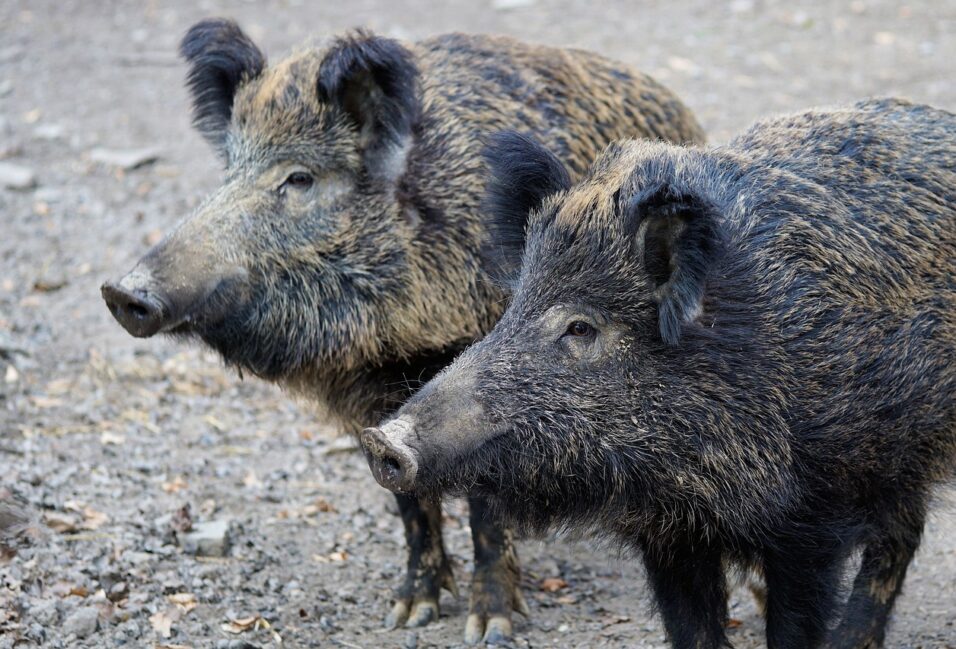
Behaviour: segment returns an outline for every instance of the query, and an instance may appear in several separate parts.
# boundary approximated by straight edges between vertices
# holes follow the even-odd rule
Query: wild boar
[[[488,279],[478,251],[486,228],[480,205],[484,184],[481,137],[486,132],[515,127],[543,139],[578,174],[609,141],[626,136],[699,143],[703,133],[687,108],[670,92],[645,75],[591,53],[524,44],[504,38],[450,34],[411,44],[359,31],[337,39],[325,48],[304,48],[268,68],[261,50],[230,20],[206,20],[191,28],[182,43],[197,127],[225,162],[225,183],[120,280],[104,284],[102,294],[115,318],[134,336],[164,334],[200,340],[220,352],[226,363],[308,396],[355,435],[392,410],[465,347],[488,331],[501,313],[505,294]],[[525,610],[518,585],[519,569],[509,533],[488,517],[482,502],[471,501],[471,520],[476,556],[466,640],[472,642],[509,636],[511,609]],[[439,504],[402,496],[398,500],[410,550],[407,573],[387,622],[419,626],[437,618],[440,587],[458,592],[441,537]]]
[[[545,148],[515,133],[498,136],[490,150],[489,202],[498,220],[490,250],[515,294],[492,332],[416,393],[390,421],[361,435],[369,462],[380,484],[405,494],[460,493],[485,497],[504,520],[532,531],[561,525],[613,536],[639,551],[671,642],[677,649],[728,647],[725,564],[757,568],[767,580],[766,631],[770,649],[882,647],[888,617],[920,538],[933,486],[955,474],[956,436],[956,114],[899,100],[879,100],[835,110],[815,110],[761,122],[728,145],[710,150],[629,140],[609,146],[578,185]],[[862,563],[840,618],[839,582],[846,557],[861,549]]]

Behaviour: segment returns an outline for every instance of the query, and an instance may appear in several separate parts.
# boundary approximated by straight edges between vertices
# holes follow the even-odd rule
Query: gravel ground
[[[404,538],[389,495],[375,485],[353,444],[271,386],[224,371],[212,354],[160,340],[134,341],[114,323],[99,299],[99,283],[123,271],[218,182],[218,162],[190,127],[181,66],[174,54],[178,40],[190,24],[205,15],[233,15],[275,59],[299,43],[360,25],[407,39],[453,30],[505,33],[535,41],[593,49],[648,70],[683,96],[718,143],[760,116],[876,95],[902,95],[956,111],[956,3],[952,0],[782,3],[763,0],[586,3],[582,1],[322,2],[105,2],[8,0],[0,4],[0,186],[0,212],[0,529],[0,647],[260,647],[283,646],[401,647],[454,646],[461,641],[470,568],[467,518],[453,504],[445,528],[464,595],[457,601],[445,595],[440,623],[420,630],[381,631],[391,587],[403,572]],[[546,539],[520,545],[532,618],[516,622],[517,647],[664,647],[664,639],[635,560],[592,542]],[[956,648],[956,498],[943,492],[897,608],[888,647]],[[738,648],[762,647],[762,623],[746,590],[733,595],[731,637]]]

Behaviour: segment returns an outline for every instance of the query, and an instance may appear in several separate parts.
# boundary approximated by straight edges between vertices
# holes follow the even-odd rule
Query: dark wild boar
[[[590,53],[526,45],[504,38],[445,35],[409,45],[358,31],[322,49],[304,49],[268,68],[260,51],[231,21],[209,20],[192,27],[183,42],[198,129],[220,154],[226,166],[224,184],[121,279],[103,286],[103,295],[114,316],[134,336],[165,334],[201,340],[220,352],[227,364],[290,388],[320,404],[352,434],[380,420],[465,347],[488,331],[501,313],[504,295],[487,277],[478,253],[486,229],[479,206],[483,190],[482,134],[507,128],[524,130],[543,140],[578,174],[613,138],[642,137],[679,142],[703,140],[699,125],[675,96],[646,76]],[[510,634],[510,612],[524,607],[518,587],[518,565],[509,534],[489,519],[480,498],[471,501],[471,524],[477,551],[466,640],[495,639]],[[457,589],[441,540],[441,513],[438,504],[400,495],[398,500],[410,549],[407,576],[397,593],[388,624],[420,626],[438,617],[439,588]]]
[[[727,146],[708,150],[634,141],[611,145],[577,186],[550,153],[524,137],[504,134],[488,152],[494,176],[488,187],[501,236],[491,248],[515,289],[511,304],[493,331],[413,396],[390,421],[361,435],[373,472],[384,486],[406,493],[464,492],[485,497],[509,521],[536,531],[559,525],[607,534],[639,550],[672,645],[680,649],[726,647],[726,563],[759,569],[767,581],[767,642],[772,649],[881,647],[888,617],[920,538],[933,485],[954,475],[956,430],[956,115],[898,100],[883,100],[835,110],[808,112],[762,122]],[[863,560],[841,618],[835,614],[844,559],[859,548]]]

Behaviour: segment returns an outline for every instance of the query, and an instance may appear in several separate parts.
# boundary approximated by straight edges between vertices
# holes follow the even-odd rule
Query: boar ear
[[[234,21],[222,19],[206,19],[191,27],[180,44],[180,55],[191,65],[186,82],[193,99],[193,122],[202,135],[221,153],[224,146],[226,132],[231,118],[234,97],[239,84],[262,73],[265,63],[264,56],[251,40],[243,33]]]
[[[384,38],[360,30],[351,35],[337,40],[325,55],[320,65],[318,84],[319,97],[322,101],[338,105],[359,129],[361,147],[370,170],[394,178],[397,170],[403,168],[405,145],[419,119],[418,72],[411,53],[395,40]]]
[[[666,344],[673,345],[678,343],[683,326],[697,318],[701,311],[706,281],[721,248],[719,220],[715,207],[699,196],[679,192],[669,186],[642,192],[631,200],[629,208],[630,227],[635,237],[637,252],[646,271],[656,285],[655,296],[658,303],[660,335]]]
[[[483,250],[485,267],[495,280],[506,285],[515,281],[519,270],[525,243],[527,225],[530,214],[540,207],[548,196],[571,188],[571,179],[564,165],[546,148],[530,137],[514,132],[507,131],[487,137],[483,155],[487,166],[488,177],[482,211],[485,215],[487,233]]]

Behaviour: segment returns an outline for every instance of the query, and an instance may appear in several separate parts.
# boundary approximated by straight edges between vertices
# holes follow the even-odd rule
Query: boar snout
[[[142,273],[134,271],[117,282],[111,281],[105,282],[101,288],[101,294],[114,318],[134,337],[149,337],[161,331],[168,319],[168,309],[150,284],[149,278]]]
[[[396,492],[411,492],[414,488],[419,465],[416,451],[409,446],[405,440],[414,430],[414,424],[401,418],[389,422],[381,428],[368,428],[363,431],[360,440],[371,470],[376,480],[384,487]]]
[[[244,268],[215,263],[196,251],[175,249],[171,246],[160,244],[159,248],[150,253],[130,272],[118,281],[108,281],[101,286],[101,294],[114,318],[133,336],[143,338],[176,329],[200,316],[207,323],[216,322],[225,315],[225,309],[243,295],[243,286],[249,275]],[[221,299],[209,300],[214,293]]]

